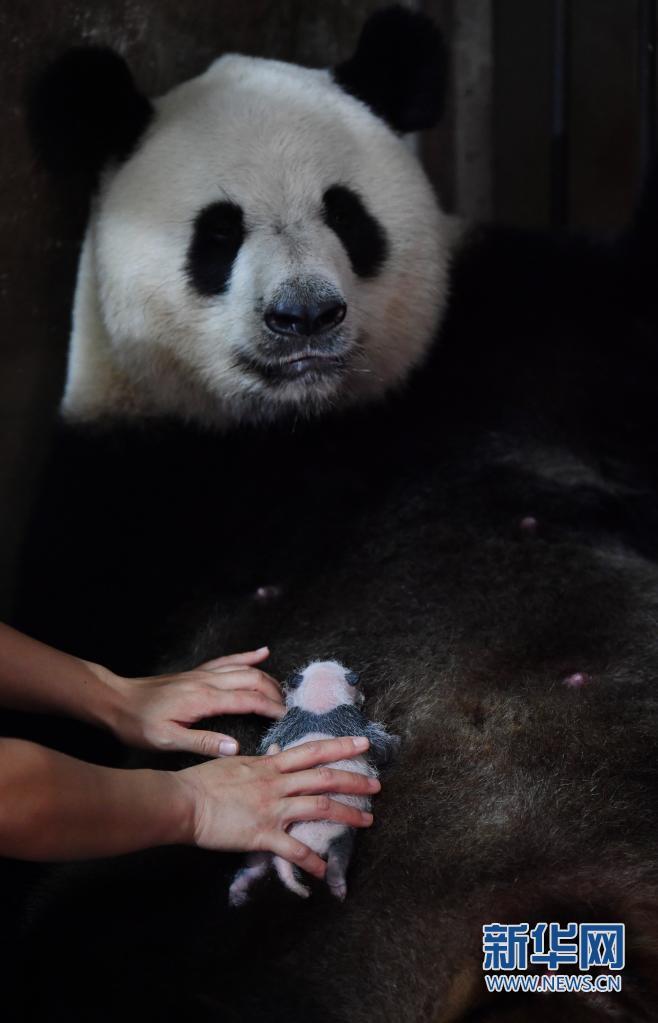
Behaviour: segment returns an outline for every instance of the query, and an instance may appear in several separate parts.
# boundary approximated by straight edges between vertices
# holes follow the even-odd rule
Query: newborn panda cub
[[[350,735],[367,737],[371,746],[364,756],[335,762],[327,766],[339,769],[358,772],[376,778],[380,767],[391,759],[399,745],[399,737],[388,734],[381,724],[371,721],[358,709],[365,699],[358,687],[358,676],[335,661],[316,661],[291,677],[286,686],[287,714],[269,729],[262,741],[259,752],[263,754],[273,754],[309,741]],[[326,881],[332,894],[340,900],[344,900],[347,890],[345,875],[351,858],[355,829],[343,824],[322,820],[293,822],[288,832],[327,860]],[[246,902],[252,885],[273,867],[284,885],[299,896],[308,897],[310,890],[297,879],[295,867],[287,861],[270,853],[259,852],[250,855],[244,868],[238,871],[229,889],[229,904],[239,906]],[[363,795],[332,794],[333,799],[369,811],[371,807],[371,798]]]

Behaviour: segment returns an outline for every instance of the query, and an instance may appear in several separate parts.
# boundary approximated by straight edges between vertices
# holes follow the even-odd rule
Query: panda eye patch
[[[354,271],[358,276],[366,278],[376,276],[386,260],[388,252],[388,243],[384,229],[380,224],[369,212],[358,195],[347,186],[335,185],[325,191],[323,198],[323,218],[327,226],[332,229],[344,246]]]
[[[216,202],[202,209],[195,218],[192,238],[188,250],[186,268],[187,275],[192,284],[201,295],[210,296],[221,294],[227,289],[234,261],[244,240],[245,234],[242,209],[238,205],[228,202]]]

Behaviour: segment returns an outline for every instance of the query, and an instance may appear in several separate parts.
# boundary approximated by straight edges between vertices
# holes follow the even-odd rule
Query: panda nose
[[[277,302],[268,308],[264,317],[267,327],[275,333],[288,336],[293,335],[313,336],[325,333],[335,328],[344,320],[347,308],[344,302],[331,299],[326,301],[306,302],[302,303],[286,300]]]

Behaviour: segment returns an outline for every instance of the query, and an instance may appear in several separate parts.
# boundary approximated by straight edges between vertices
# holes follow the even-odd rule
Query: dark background
[[[197,73],[222,52],[232,50],[323,66],[349,54],[366,14],[386,4],[372,0],[203,0],[85,0],[6,0],[0,10],[0,80],[2,144],[0,164],[0,616],[8,614],[21,535],[62,385],[75,266],[81,231],[79,219],[65,207],[31,155],[24,126],[23,101],[27,81],[55,55],[72,45],[97,42],[111,45],[127,58],[142,89],[154,95]],[[567,24],[566,146],[561,146],[565,220],[574,228],[617,229],[628,215],[641,172],[641,122],[638,101],[641,66],[638,17],[652,5],[636,0],[427,0],[419,5],[435,16],[448,37],[453,52],[448,113],[442,125],[421,142],[422,155],[445,207],[468,217],[494,217],[525,226],[546,226],[555,216],[555,17],[563,8]]]

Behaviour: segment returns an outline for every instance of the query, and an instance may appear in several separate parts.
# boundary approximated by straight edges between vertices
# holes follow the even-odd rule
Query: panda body
[[[465,414],[477,424],[491,405],[477,383],[529,354],[515,349],[517,339],[535,330],[535,316],[545,316],[545,332],[590,306],[590,287],[615,291],[614,258],[603,250],[466,227],[445,216],[402,132],[431,125],[441,111],[445,62],[440,38],[427,18],[394,9],[370,20],[352,58],[330,72],[230,54],[215,61],[205,73],[151,102],[139,94],[123,61],[105,51],[75,51],[47,73],[34,103],[33,128],[46,158],[58,162],[67,140],[77,169],[90,163],[96,185],[78,274],[63,415],[28,551],[16,622],[42,638],[132,674],[152,670],[166,646],[186,639],[210,606],[246,606],[263,585],[291,588],[343,552],[352,520],[383,503],[391,491],[450,451]],[[104,122],[94,149],[93,124]],[[54,143],[47,132],[64,122]]]
[[[367,755],[331,763],[327,766],[339,770],[354,771],[372,778],[379,777],[379,768],[393,757],[399,746],[399,738],[388,734],[383,726],[367,719],[360,708],[365,698],[358,687],[359,676],[336,661],[315,661],[290,677],[286,687],[286,715],[269,728],[261,743],[259,752],[267,756],[307,742],[339,737],[362,735],[368,738],[370,745]],[[342,901],[347,893],[346,873],[349,866],[356,829],[331,820],[295,821],[288,830],[292,835],[327,861],[326,882],[332,895]],[[252,886],[265,875],[272,865],[285,886],[300,897],[307,898],[311,892],[300,880],[294,867],[279,856],[271,856],[266,853],[255,853],[248,857],[245,865],[236,874],[229,889],[230,906],[242,906],[249,899]],[[331,798],[369,812],[372,808],[372,800],[368,796],[333,793]]]
[[[162,102],[144,107],[123,78],[109,91],[137,135],[115,137],[95,205],[81,270],[65,414],[28,556],[21,623],[36,634],[127,673],[189,666],[227,650],[271,644],[274,673],[283,677],[294,664],[335,657],[361,671],[370,712],[404,737],[401,755],[376,802],[376,826],[359,840],[344,906],[329,898],[295,899],[281,889],[230,918],[225,896],[238,859],[178,848],[52,872],[29,907],[14,983],[21,994],[21,1020],[61,1018],[162,1020],[323,1020],[327,1023],[531,1018],[583,1020],[656,1016],[657,827],[655,789],[658,572],[656,558],[658,320],[655,301],[656,229],[653,185],[624,237],[601,243],[492,228],[456,229],[441,216],[395,132],[424,127],[437,58],[426,21],[399,11],[367,26],[355,56],[327,77],[232,58]],[[341,120],[368,126],[373,154],[382,146],[410,180],[409,260],[395,261],[404,238],[376,160],[347,180],[332,161],[303,223],[323,250],[311,280],[331,280],[348,308],[324,338],[332,366],[311,362],[303,329],[327,294],[310,282],[304,240],[292,249],[301,314],[285,292],[240,304],[237,283],[258,270],[240,231],[269,233],[265,271],[285,268],[269,255],[285,236],[249,223],[245,196],[236,195],[245,221],[222,205],[219,217],[230,246],[190,273],[190,252],[208,251],[196,219],[221,196],[196,184],[208,123],[204,117],[178,151],[196,191],[180,221],[172,195],[174,247],[166,234],[165,196],[145,194],[168,160],[157,139],[200,92],[241,71],[252,85],[278,75],[316,98],[319,124],[335,100]],[[481,925],[492,920],[625,920],[628,940],[623,996],[489,1003],[481,987]],[[355,272],[368,258],[325,222],[325,194],[335,186],[351,188],[382,229],[393,256],[370,277]],[[388,318],[365,357],[379,359],[391,324],[405,327],[396,352],[405,364],[369,392],[349,376],[364,365],[340,361],[361,330],[348,323],[374,324],[384,309]],[[292,316],[296,330],[280,336],[277,350],[300,364],[276,374],[281,358],[229,363],[233,302],[238,326],[250,318],[260,345],[266,314]],[[305,200],[293,191],[304,178],[304,148],[294,145],[283,205]],[[230,720],[245,752],[258,750],[260,722]],[[161,254],[163,296],[150,291],[159,250]],[[147,756],[140,763],[172,769],[181,761]],[[262,170],[267,198],[280,178]],[[147,249],[142,266],[133,249],[142,237]],[[155,222],[134,226],[155,203]]]
[[[397,9],[380,13],[366,27],[353,58],[329,72],[231,54],[216,60],[205,73],[153,101],[140,95],[123,60],[105,50],[76,50],[56,62],[34,93],[31,124],[41,155],[62,177],[62,154],[70,151],[69,175],[77,187],[82,171],[94,189],[78,274],[62,420],[29,547],[17,619],[25,628],[71,649],[84,649],[129,672],[152,663],[162,638],[188,607],[191,621],[213,598],[233,602],[269,583],[288,583],[338,543],[343,525],[382,478],[381,468],[393,451],[372,462],[372,433],[396,415],[383,401],[399,394],[431,353],[448,297],[447,276],[460,227],[441,211],[429,183],[400,133],[431,125],[441,109],[444,66],[441,38],[428,19]],[[61,589],[65,577],[76,581],[65,597]]]

